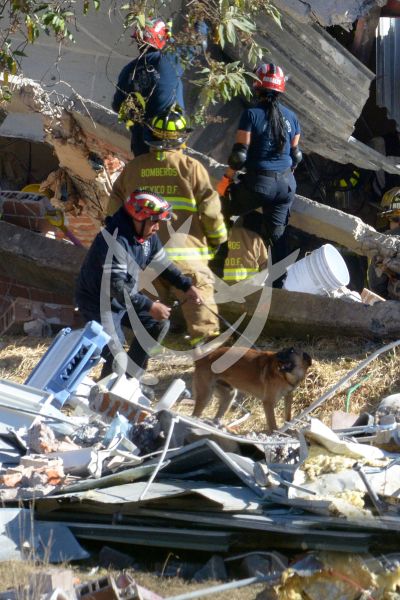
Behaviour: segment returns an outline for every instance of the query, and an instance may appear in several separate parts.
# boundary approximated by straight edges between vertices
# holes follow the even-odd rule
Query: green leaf
[[[41,4],[33,10],[33,13],[35,13],[39,12],[48,8],[49,4],[47,3],[43,3]]]
[[[218,30],[219,44],[223,50],[225,43],[224,32],[224,28],[223,24],[221,24],[218,26]]]
[[[236,37],[235,28],[232,20],[226,24],[226,35],[228,42],[234,45],[236,41]]]

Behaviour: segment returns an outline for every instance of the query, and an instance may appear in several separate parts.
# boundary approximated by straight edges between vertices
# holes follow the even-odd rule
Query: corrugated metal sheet
[[[274,0],[274,4],[280,9],[285,9],[295,16],[299,21],[306,22],[316,22],[322,26],[327,27],[335,25],[340,25],[344,28],[351,29],[353,23],[359,18],[367,15],[371,9],[377,6],[384,6],[388,0],[307,0],[307,3],[302,0]]]
[[[382,107],[386,107],[389,118],[394,119],[397,124],[397,128],[400,132],[400,18],[381,17],[377,32],[376,55],[376,65],[377,75],[376,88],[377,104]]]
[[[289,78],[284,100],[298,115],[302,130],[301,147],[308,153],[313,152],[340,163],[352,163],[362,168],[376,170],[383,168],[388,172],[400,174],[400,167],[368,146],[351,137],[357,120],[369,95],[370,85],[375,75],[319,25],[301,23],[292,16],[282,11],[282,29],[271,18],[259,19],[257,23],[260,33],[257,41],[270,51],[263,59],[281,65]],[[212,125],[205,128],[202,132],[193,134],[191,141],[196,149],[210,155],[221,162],[225,162],[237,127],[240,112],[244,107],[238,102],[222,108],[218,115],[226,118],[224,136]],[[244,60],[244,53],[230,46],[224,50],[231,59]],[[250,70],[254,65],[247,64]]]

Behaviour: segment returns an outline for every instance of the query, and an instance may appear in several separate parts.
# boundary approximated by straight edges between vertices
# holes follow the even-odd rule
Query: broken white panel
[[[179,397],[183,394],[186,389],[186,385],[183,379],[177,378],[170,385],[155,407],[155,411],[157,412],[161,410],[167,410],[173,407]]]
[[[37,142],[44,142],[43,117],[38,113],[9,113],[0,126],[0,136],[5,137],[19,138]]]
[[[151,402],[143,393],[140,387],[139,379],[133,378],[128,379],[124,373],[119,375],[115,381],[109,389],[110,398],[113,400],[124,400],[135,405],[140,405],[146,407],[150,406]]]
[[[29,427],[40,414],[48,414],[51,410],[51,402],[54,396],[47,392],[32,387],[6,380],[0,380],[0,422],[15,429],[23,427]]]
[[[58,409],[54,407],[51,403],[54,397],[51,393],[23,384],[21,384],[7,380],[0,379],[0,423],[13,429],[26,428],[28,429],[37,417],[43,417],[49,426],[58,431],[67,435],[72,434],[76,427],[75,421],[62,414]]]
[[[111,453],[107,452],[102,452],[89,447],[90,448],[82,448],[75,450],[60,452],[53,452],[45,455],[46,457],[55,458],[60,458],[63,463],[63,469],[66,474],[81,475],[90,475],[96,478],[100,477],[102,473],[102,467],[104,459]]]

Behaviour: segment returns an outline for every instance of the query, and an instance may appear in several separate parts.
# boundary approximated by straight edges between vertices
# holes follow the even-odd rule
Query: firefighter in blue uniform
[[[152,262],[155,268],[160,265],[160,277],[178,289],[183,291],[188,301],[198,305],[202,302],[202,298],[189,277],[184,276],[169,260],[157,234],[160,222],[171,219],[171,205],[161,197],[151,192],[136,189],[127,199],[122,207],[112,216],[107,218],[105,229],[96,236],[85,258],[78,278],[75,295],[80,312],[86,321],[94,320],[100,322],[111,317],[114,329],[120,343],[124,344],[125,338],[122,327],[131,328],[126,296],[128,296],[138,318],[146,331],[154,340],[161,341],[166,334],[169,326],[170,307],[158,301],[154,301],[138,290],[139,272]],[[147,366],[150,348],[143,348],[140,337],[136,335],[127,353],[135,365],[128,374],[139,377]],[[105,360],[101,376],[104,377],[112,372],[113,354],[111,349],[107,347],[102,353]],[[102,303],[102,282],[104,274],[109,276],[109,289],[105,290],[104,307]],[[110,239],[115,236],[115,248],[109,261]]]
[[[124,103],[133,102],[138,106],[138,111],[142,113],[142,119],[135,122],[135,113],[132,114],[133,125],[131,127],[131,150],[135,156],[149,152],[149,147],[145,142],[152,139],[151,133],[143,123],[150,121],[152,117],[165,113],[176,104],[184,111],[184,102],[182,76],[184,72],[183,59],[191,58],[205,48],[208,28],[204,22],[195,23],[195,31],[203,41],[197,46],[182,47],[177,50],[166,49],[170,34],[169,27],[162,19],[154,18],[146,21],[143,30],[135,29],[133,35],[138,44],[139,57],[128,63],[122,70],[119,76],[114,97],[112,103],[112,109],[119,114],[124,110]]]
[[[221,196],[229,195],[227,209],[228,215],[242,215],[261,207],[263,214],[264,240],[267,246],[271,245],[273,264],[287,256],[285,231],[296,189],[296,183],[293,171],[302,159],[302,154],[298,146],[300,137],[300,126],[295,113],[280,103],[279,98],[285,90],[285,78],[281,68],[273,64],[261,64],[256,71],[257,78],[254,87],[258,100],[256,107],[247,109],[242,113],[234,145],[228,160],[229,167],[218,185],[217,189]],[[233,182],[235,172],[244,168],[246,172],[237,183]],[[282,283],[282,278],[273,284],[279,288]]]

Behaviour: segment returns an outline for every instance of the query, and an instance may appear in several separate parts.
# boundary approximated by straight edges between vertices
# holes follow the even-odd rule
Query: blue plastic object
[[[59,407],[63,406],[70,394],[74,392],[82,380],[91,369],[99,363],[102,349],[108,342],[110,338],[101,325],[95,321],[91,321],[86,324],[85,328],[72,331],[69,327],[61,330],[45,354],[33,370],[24,384],[26,384],[53,394],[55,398],[54,404]]]

